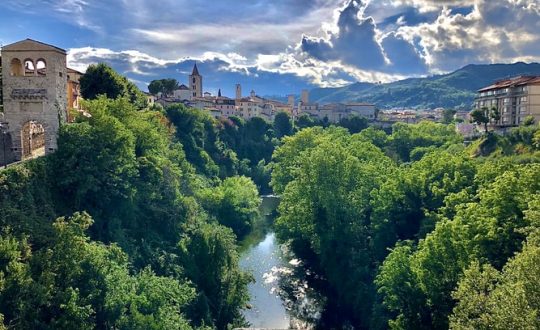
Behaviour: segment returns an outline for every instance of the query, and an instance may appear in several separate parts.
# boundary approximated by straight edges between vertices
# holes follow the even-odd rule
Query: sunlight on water
[[[243,269],[250,270],[255,278],[256,282],[249,285],[249,290],[251,298],[250,304],[251,308],[244,311],[245,318],[253,327],[276,328],[285,329],[289,327],[290,320],[286,310],[280,298],[277,294],[278,288],[278,276],[279,270],[286,262],[282,259],[281,252],[275,238],[275,233],[268,233],[263,241],[243,253],[240,264]]]

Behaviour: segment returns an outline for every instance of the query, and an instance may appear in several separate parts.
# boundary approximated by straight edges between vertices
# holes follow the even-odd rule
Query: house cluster
[[[286,103],[262,97],[252,90],[247,97],[243,95],[241,85],[237,84],[234,98],[223,96],[220,89],[217,96],[207,92],[203,92],[203,78],[195,64],[192,72],[189,76],[189,87],[183,84],[170,95],[156,95],[156,102],[164,106],[175,103],[183,103],[190,107],[206,110],[215,118],[221,117],[226,118],[233,116],[249,119],[255,117],[260,117],[267,121],[273,121],[276,114],[280,112],[288,112],[293,118],[305,114],[319,120],[326,120],[330,122],[338,122],[343,118],[355,115],[374,120],[376,115],[374,104],[363,103],[337,103],[321,105],[309,102],[309,94],[308,90],[303,90],[299,101],[297,103],[294,95],[289,95]]]

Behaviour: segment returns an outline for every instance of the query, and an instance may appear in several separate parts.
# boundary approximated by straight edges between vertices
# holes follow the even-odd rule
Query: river
[[[261,216],[253,231],[243,242],[240,263],[240,267],[245,270],[252,272],[256,282],[250,284],[248,288],[251,297],[250,304],[250,308],[243,311],[245,317],[252,327],[261,328],[288,329],[290,325],[290,317],[284,305],[283,301],[278,294],[279,290],[279,285],[278,280],[280,269],[288,264],[284,257],[280,247],[276,240],[275,234],[272,230],[273,212],[276,208],[279,202],[276,197],[268,196],[263,196],[260,212]]]

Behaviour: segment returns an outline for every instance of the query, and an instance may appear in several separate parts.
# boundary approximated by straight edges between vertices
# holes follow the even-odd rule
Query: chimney
[[[295,100],[295,96],[291,94],[292,95],[288,95],[288,105],[291,105],[289,106],[294,107]]]
[[[236,99],[238,100],[242,98],[242,91],[241,86],[240,84],[236,84]]]
[[[309,91],[307,90],[302,90],[301,97],[301,102],[304,104],[308,104],[309,102]]]

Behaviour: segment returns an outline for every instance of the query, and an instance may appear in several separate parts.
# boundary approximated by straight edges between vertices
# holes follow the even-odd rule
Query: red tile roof
[[[540,76],[521,76],[513,78],[498,81],[491,85],[478,90],[478,92],[482,92],[497,89],[505,88],[515,86],[520,86],[536,84],[540,84]]]

